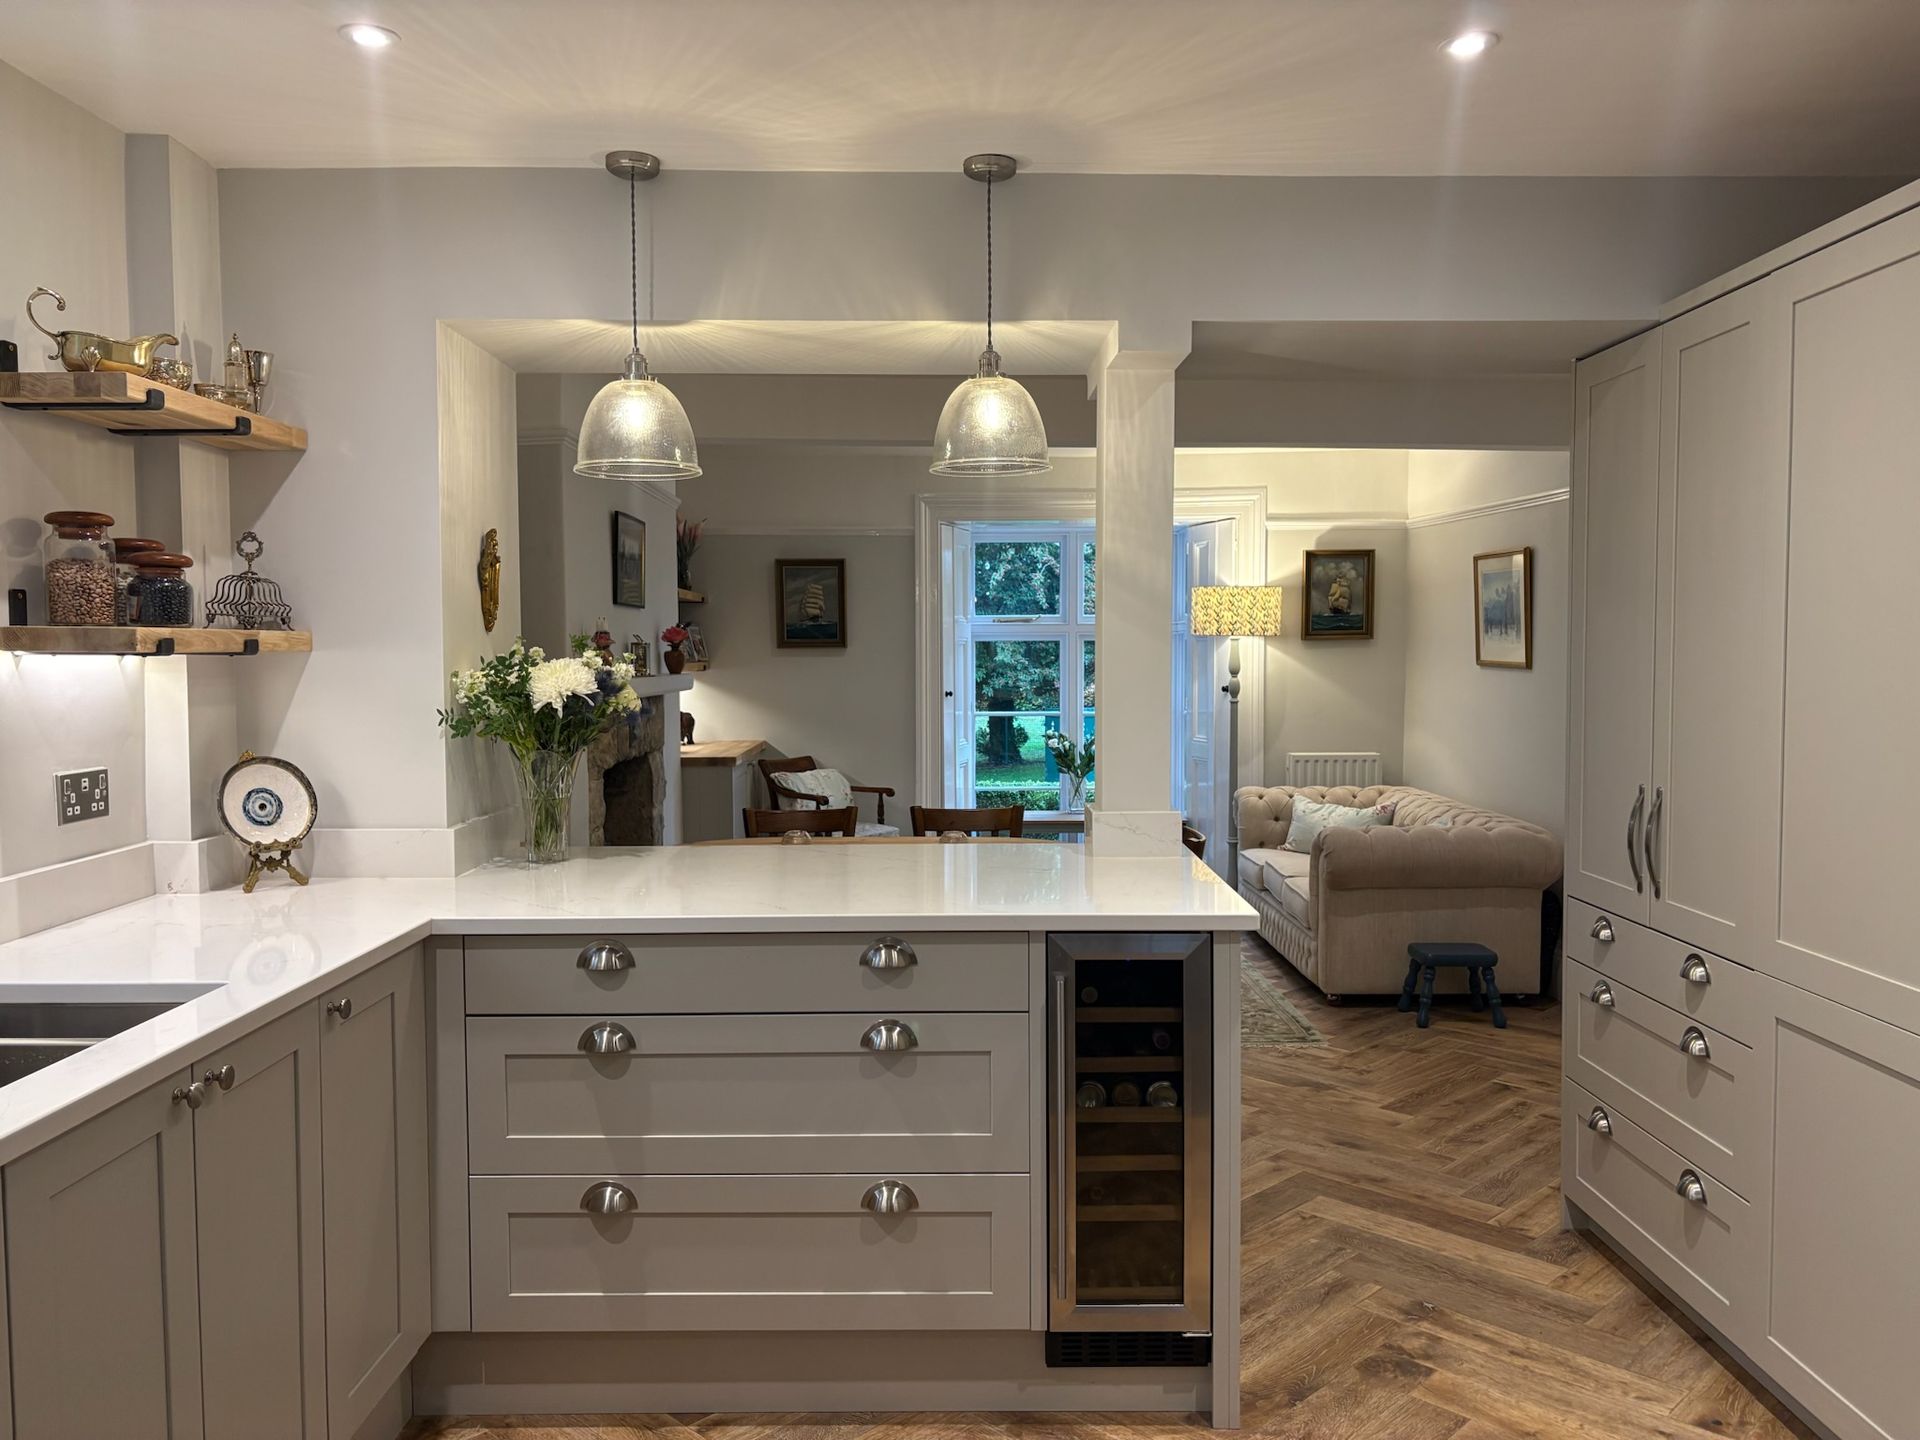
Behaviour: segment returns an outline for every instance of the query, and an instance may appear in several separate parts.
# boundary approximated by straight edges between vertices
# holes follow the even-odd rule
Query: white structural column
[[[1104,370],[1097,396],[1096,532],[1098,583],[1096,630],[1096,805],[1089,818],[1088,843],[1105,854],[1154,854],[1178,849],[1181,822],[1172,798],[1172,669],[1175,359],[1165,354],[1120,351]]]

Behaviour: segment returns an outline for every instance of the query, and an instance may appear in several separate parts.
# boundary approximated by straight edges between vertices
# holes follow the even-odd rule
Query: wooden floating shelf
[[[1180,1056],[1092,1057],[1081,1056],[1074,1061],[1076,1070],[1087,1073],[1157,1073],[1178,1072],[1184,1067]]]
[[[686,588],[679,588],[677,592],[678,598],[681,602],[691,604],[704,604],[707,598],[703,593]]]
[[[262,653],[308,653],[313,649],[311,632],[136,626],[32,626],[24,627],[0,627],[0,651],[46,654],[161,656],[175,654],[238,656]]]
[[[682,667],[683,673],[699,673],[706,672],[710,667],[710,662],[704,661],[689,661]]]
[[[303,428],[123,372],[59,372],[0,373],[0,406],[55,415],[123,435],[145,438],[176,436],[224,450],[297,452],[306,450],[309,436]]]
[[[1076,1157],[1076,1166],[1082,1173],[1096,1173],[1163,1172],[1180,1171],[1184,1161],[1180,1155],[1115,1155],[1099,1156],[1082,1153]]]
[[[1076,1118],[1079,1123],[1134,1124],[1179,1123],[1183,1118],[1183,1110],[1173,1107],[1147,1106],[1136,1107],[1120,1106],[1098,1106],[1076,1108]]]
[[[1117,1204],[1113,1205],[1082,1205],[1077,1208],[1076,1219],[1083,1223],[1158,1222],[1179,1221],[1182,1217],[1181,1207],[1173,1204],[1142,1204],[1136,1205]]]

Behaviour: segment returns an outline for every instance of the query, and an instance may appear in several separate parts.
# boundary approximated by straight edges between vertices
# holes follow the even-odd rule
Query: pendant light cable
[[[630,203],[630,305],[632,350],[638,353],[637,296],[637,177],[630,171],[628,176]],[[651,257],[650,253],[650,287],[651,283]]]
[[[993,241],[992,179],[990,175],[986,182],[986,246],[987,254],[986,277],[986,335],[988,352],[993,350]]]

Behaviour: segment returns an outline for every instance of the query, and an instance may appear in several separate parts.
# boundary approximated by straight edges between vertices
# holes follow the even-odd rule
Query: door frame
[[[915,496],[915,788],[923,803],[944,793],[943,638],[947,601],[942,574],[940,525],[947,523],[1087,522],[1095,516],[1095,491],[1090,488],[1063,488],[1028,494],[926,493]],[[1267,496],[1264,489],[1194,489],[1175,490],[1175,524],[1228,521],[1227,584],[1265,584],[1267,576]],[[1256,777],[1263,775],[1265,663],[1249,665],[1243,673],[1240,718],[1239,775]]]

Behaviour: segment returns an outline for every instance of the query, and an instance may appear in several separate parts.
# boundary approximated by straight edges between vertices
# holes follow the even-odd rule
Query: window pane
[[[1082,642],[1082,706],[1090,712],[1095,704],[1095,641],[1089,639]]]
[[[1061,547],[1058,541],[981,541],[974,546],[974,614],[982,616],[1059,615],[1061,610]]]
[[[1096,580],[1095,544],[1089,540],[1082,545],[1081,614],[1092,617],[1095,613]]]
[[[1022,805],[1030,809],[1058,809],[1058,772],[1044,744],[1045,734],[1057,728],[1058,716],[1039,712],[1008,715],[981,715],[976,718],[975,804],[981,806]]]
[[[1060,696],[1061,641],[998,640],[974,642],[975,706],[976,711],[1059,711]]]

